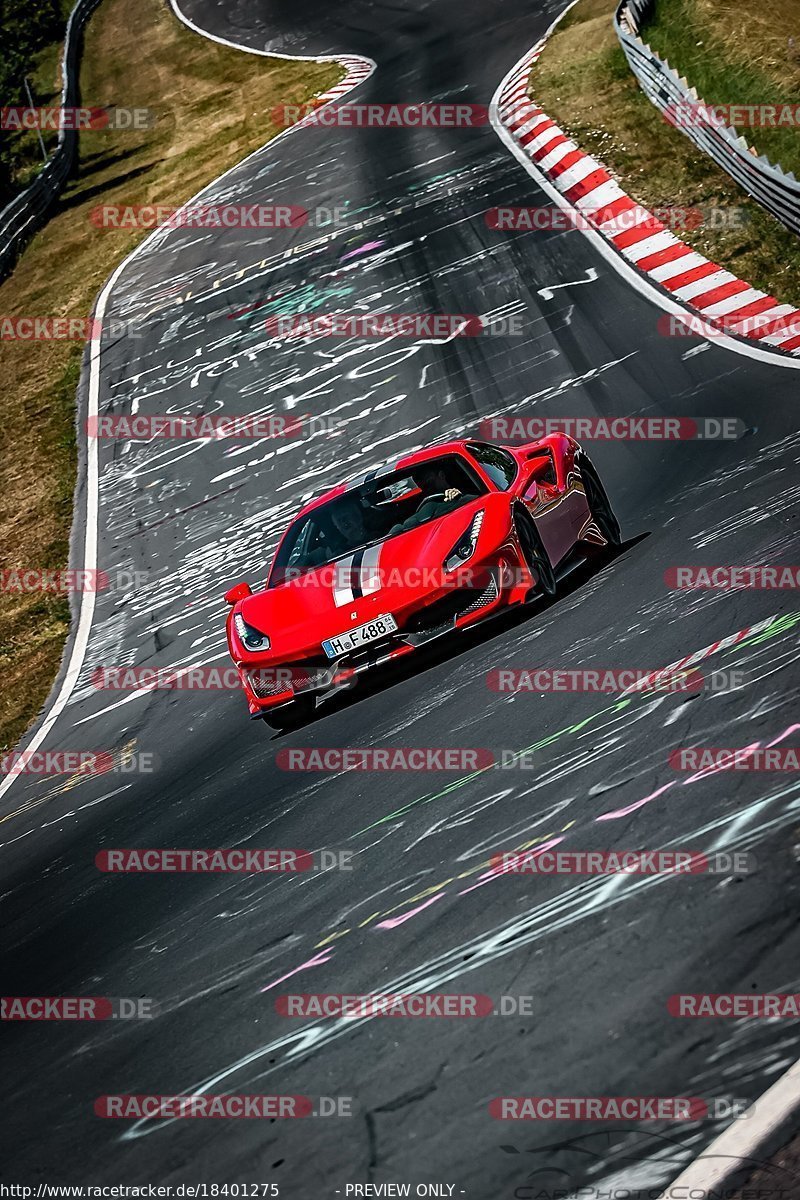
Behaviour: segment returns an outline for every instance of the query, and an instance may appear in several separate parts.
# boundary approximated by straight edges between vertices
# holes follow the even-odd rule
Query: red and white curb
[[[747,627],[716,641],[697,651],[640,678],[621,693],[621,697],[625,697],[633,693],[647,689],[666,676],[673,676],[696,665],[720,651],[738,644],[747,638],[762,632],[779,620],[778,616],[773,615],[751,626]]]
[[[346,76],[328,91],[313,98],[310,102],[315,108],[339,99],[346,93],[361,83],[373,73],[377,65],[371,58],[348,54],[308,55],[296,55],[255,48],[227,39],[211,33],[195,23],[182,11],[177,0],[169,0],[174,16],[195,33],[218,44],[259,56],[301,62],[305,61],[318,63],[335,62],[346,70]]]
[[[546,44],[550,30],[514,67],[501,86],[496,98],[499,121],[523,156],[554,186],[565,207],[575,210],[631,265],[712,326],[770,348],[800,356],[800,311],[757,289],[692,249],[653,215],[624,192],[607,170],[592,156],[584,153],[528,95],[530,71]]]
[[[315,109],[338,99],[369,77],[375,69],[375,63],[370,60],[353,56],[335,56],[334,61],[345,68],[346,74],[342,81],[326,92],[314,98],[311,102]],[[301,125],[307,120],[313,122],[313,116],[297,123]]]

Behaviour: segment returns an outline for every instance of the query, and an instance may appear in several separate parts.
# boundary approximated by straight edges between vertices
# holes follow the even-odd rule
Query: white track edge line
[[[679,1187],[686,1188],[686,1195],[696,1195],[695,1189],[709,1197],[732,1175],[757,1169],[758,1163],[748,1170],[743,1161],[755,1157],[761,1147],[783,1132],[793,1111],[800,1108],[800,1059],[774,1082],[739,1118],[734,1120],[662,1193],[669,1196]],[[791,1137],[791,1131],[786,1128],[786,1137]]]
[[[64,710],[80,676],[88,644],[95,607],[95,592],[81,590],[77,628],[69,655],[67,668],[58,692],[40,726],[24,750],[25,755],[35,752],[45,739]],[[178,19],[198,34],[220,44],[264,57],[303,62],[338,62],[351,74],[350,64],[360,62],[366,69],[364,76],[353,80],[350,90],[366,80],[378,66],[374,60],[360,55],[339,54],[327,55],[291,55],[253,49],[204,32],[182,13],[175,0],[170,0],[171,8]],[[87,437],[86,507],[83,564],[87,570],[96,568],[98,549],[99,481],[99,458],[98,439]],[[113,287],[124,270],[162,230],[157,227],[123,259],[106,282],[98,298],[94,313],[95,320],[102,322]],[[99,406],[101,341],[92,344],[90,353],[87,418],[97,417]],[[180,207],[185,208],[192,204],[208,190],[281,139],[293,133],[297,127],[291,126],[275,136],[204,186]],[[24,759],[19,759],[0,785],[0,799],[4,796],[23,771]],[[73,514],[73,527],[79,512],[77,508]]]

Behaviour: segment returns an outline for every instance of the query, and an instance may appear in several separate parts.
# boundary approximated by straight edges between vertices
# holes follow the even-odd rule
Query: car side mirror
[[[230,605],[234,605],[240,600],[252,594],[250,586],[247,582],[240,582],[235,585],[226,592],[224,596],[225,602]]]

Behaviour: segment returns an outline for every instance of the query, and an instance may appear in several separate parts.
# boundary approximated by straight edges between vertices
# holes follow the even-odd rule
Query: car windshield
[[[488,489],[462,456],[451,453],[409,468],[366,481],[300,518],[291,526],[280,547],[269,578],[268,587],[275,587],[372,544],[394,537],[454,511],[485,493]]]

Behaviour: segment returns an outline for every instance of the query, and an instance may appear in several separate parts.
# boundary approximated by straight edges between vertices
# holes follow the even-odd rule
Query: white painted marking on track
[[[586,270],[587,278],[570,281],[538,289],[538,295],[547,300],[553,299],[554,292],[557,290],[589,283],[598,280],[598,275],[596,269],[591,267]]]
[[[68,654],[66,671],[51,707],[25,749],[33,753],[43,743],[66,706],[81,674],[89,640],[95,608],[95,592],[82,590],[75,638]],[[364,56],[348,54],[318,55],[291,55],[255,49],[220,38],[201,29],[182,13],[175,0],[169,1],[177,18],[198,34],[218,43],[268,58],[278,58],[294,61],[335,62],[345,65],[353,89],[370,76],[378,64]],[[99,467],[99,439],[87,438],[86,498],[82,568],[96,570],[98,553]],[[93,315],[101,325],[114,286],[125,269],[148,247],[161,247],[166,235],[163,228],[156,228],[117,267],[102,289]],[[179,209],[179,213],[186,210],[212,188],[279,141],[295,133],[303,125],[294,125],[284,130],[202,188]],[[87,418],[98,417],[99,409],[101,342],[93,343],[90,355]],[[0,785],[0,799],[5,795],[21,772],[20,765],[15,765]]]
[[[76,721],[75,726],[94,720],[108,712],[112,711],[135,700],[140,699],[154,691],[169,691],[173,689],[160,687],[155,682],[133,690],[121,699],[91,714]],[[181,668],[164,667],[160,669],[165,674],[174,674],[175,678],[178,678],[195,668],[197,664],[191,664]],[[228,652],[226,650],[218,654],[203,659],[203,665],[228,657]]]

